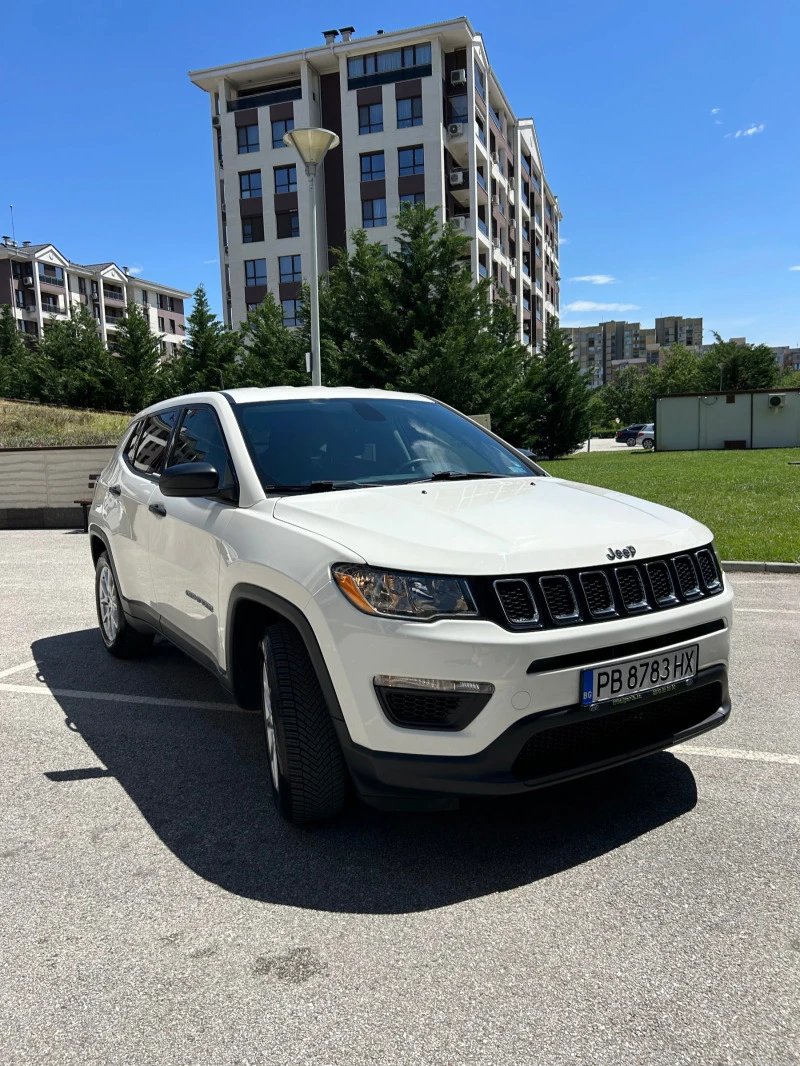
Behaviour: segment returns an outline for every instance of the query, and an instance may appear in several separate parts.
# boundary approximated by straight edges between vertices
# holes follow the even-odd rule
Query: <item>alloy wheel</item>
[[[280,786],[280,780],[277,747],[277,742],[266,658],[262,658],[263,715],[270,772],[273,787],[277,793]]]
[[[107,643],[113,644],[119,632],[119,600],[113,574],[109,566],[104,564],[100,574],[98,593],[99,601],[101,624]]]

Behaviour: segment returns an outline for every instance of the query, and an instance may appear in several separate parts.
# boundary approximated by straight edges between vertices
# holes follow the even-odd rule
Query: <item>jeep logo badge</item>
[[[607,557],[610,560],[615,560],[626,559],[635,557],[636,551],[635,546],[630,545],[620,549],[608,548]]]

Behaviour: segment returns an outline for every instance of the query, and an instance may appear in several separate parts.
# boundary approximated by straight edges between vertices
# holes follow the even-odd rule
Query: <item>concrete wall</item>
[[[56,448],[0,449],[0,528],[71,528],[81,524],[81,508],[73,503],[75,499],[92,495],[88,485],[91,477],[102,471],[114,453],[114,447],[62,447]]]
[[[684,450],[725,449],[727,442],[743,442],[746,448],[800,447],[800,390],[776,390],[772,392],[745,392],[691,396],[660,397],[657,402],[656,445],[658,450]],[[770,396],[784,396],[785,404],[779,407],[770,407]]]

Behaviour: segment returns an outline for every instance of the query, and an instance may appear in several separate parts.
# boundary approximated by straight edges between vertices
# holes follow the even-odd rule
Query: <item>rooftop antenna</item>
[[[9,204],[10,215],[11,217],[12,239],[15,245],[16,245],[15,229],[14,220],[13,208],[13,204]]]

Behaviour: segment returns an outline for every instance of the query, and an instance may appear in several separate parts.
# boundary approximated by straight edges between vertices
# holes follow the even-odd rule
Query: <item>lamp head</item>
[[[302,128],[291,130],[284,134],[283,141],[288,146],[293,146],[298,152],[303,162],[308,166],[315,166],[322,162],[326,154],[329,150],[339,145],[340,139],[334,132],[321,128]]]

